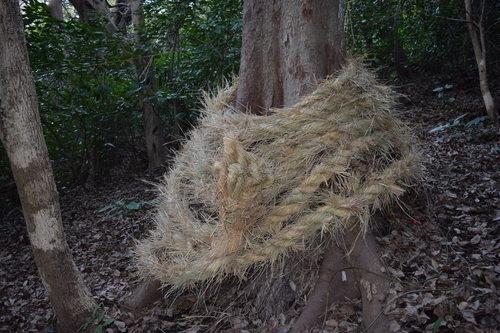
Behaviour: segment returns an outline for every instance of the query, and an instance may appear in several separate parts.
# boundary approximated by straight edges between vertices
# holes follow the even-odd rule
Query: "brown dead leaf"
[[[355,315],[356,311],[352,305],[348,303],[343,305],[339,308],[339,312],[344,315],[349,316]]]

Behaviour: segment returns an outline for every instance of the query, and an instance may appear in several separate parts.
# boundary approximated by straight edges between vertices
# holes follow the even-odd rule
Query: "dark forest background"
[[[106,28],[107,19],[103,18],[84,23],[79,21],[77,13],[69,3],[64,3],[64,22],[52,18],[44,3],[28,0],[22,6],[31,64],[35,78],[44,132],[59,190],[63,192],[74,187],[107,183],[116,168],[134,171],[147,169],[147,155],[144,142],[140,106],[141,99],[155,99],[160,107],[167,145],[174,150],[178,147],[185,133],[195,124],[202,91],[210,91],[232,79],[238,71],[241,43],[241,0],[209,0],[187,1],[157,0],[145,1],[140,45],[134,35],[138,28],[127,25],[111,34]],[[416,81],[438,76],[440,80],[429,80],[428,90],[433,91],[438,105],[453,108],[456,101],[451,91],[459,85],[473,86],[480,95],[476,61],[465,19],[464,3],[460,0],[403,1],[389,0],[346,0],[346,43],[351,56],[364,56],[369,65],[377,70],[381,79],[395,86],[408,88]],[[492,81],[500,75],[500,3],[492,0],[475,4],[473,16],[479,22],[481,17],[485,33],[488,75]],[[0,217],[5,217],[19,204],[6,152],[0,144]],[[146,53],[155,76],[156,90],[145,95],[140,93],[144,84],[135,65]],[[479,108],[475,117],[484,117],[484,113]]]

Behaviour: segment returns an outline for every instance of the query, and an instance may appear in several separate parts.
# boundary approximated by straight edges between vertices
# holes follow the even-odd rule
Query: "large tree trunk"
[[[117,18],[124,16],[130,16],[128,5],[122,3],[122,0],[118,0],[115,5],[111,6],[110,5],[107,0],[69,0],[77,12],[80,21],[99,27],[104,25],[107,34],[111,34],[123,26],[119,26],[125,22],[117,22]],[[59,0],[50,0],[49,5],[52,8],[51,3]],[[112,7],[113,11],[110,11],[110,7]],[[50,13],[54,15],[52,9]]]
[[[485,0],[481,1],[481,15],[478,22],[473,20],[472,13],[472,0],[465,0],[465,6],[467,26],[470,34],[478,69],[480,82],[480,87],[483,99],[488,116],[497,119],[498,115],[493,98],[490,91],[488,81],[486,63],[487,65],[486,56],[486,52],[485,33],[483,25],[485,5]]]
[[[154,73],[153,59],[146,51],[135,63],[138,75],[138,79],[142,87],[140,94],[140,103],[143,116],[144,131],[148,157],[148,169],[151,170],[157,168],[165,162],[167,157],[164,136],[163,125],[160,116],[160,109],[157,100],[154,96],[156,92],[156,81]],[[137,45],[141,45],[141,26],[142,22],[141,5],[141,0],[135,0],[130,3],[132,17],[132,21],[135,31],[135,40]]]
[[[34,256],[43,283],[46,289],[51,304],[58,319],[60,330],[64,332],[76,332],[86,318],[90,316],[96,304],[86,286],[74,262],[63,231],[57,192],[47,151],[42,132],[34,83],[28,59],[25,39],[18,0],[1,0],[0,5],[0,137],[8,154],[21,201]]]
[[[260,0],[249,0],[244,2],[243,23],[243,43],[236,106],[241,111],[262,114],[268,113],[269,108],[288,106],[298,102],[300,97],[308,93],[316,86],[317,81],[339,70],[344,60],[344,38],[343,1],[311,0],[272,1]],[[362,295],[364,322],[369,332],[389,332],[389,318],[383,315],[379,318],[388,290],[387,279],[366,272],[382,273],[382,264],[378,255],[377,244],[371,234],[361,235],[361,231],[356,228],[345,234],[345,247],[333,246],[326,249],[324,260],[317,283],[302,314],[291,332],[305,332],[321,320],[328,303],[344,299],[346,295],[351,297],[358,294]],[[341,279],[340,269],[346,265],[361,267],[359,271],[343,271],[348,277],[348,284]],[[377,318],[376,324],[371,323]],[[372,290],[378,291],[375,295]]]
[[[344,43],[343,6],[342,1],[305,0],[277,1],[254,0],[244,1],[242,49],[236,107],[243,111],[264,115],[270,107],[288,106],[298,102],[300,97],[312,91],[318,79],[324,78],[340,68],[344,60]]]

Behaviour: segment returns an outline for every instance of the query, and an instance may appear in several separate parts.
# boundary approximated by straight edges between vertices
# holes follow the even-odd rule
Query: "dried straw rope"
[[[219,281],[229,273],[244,278],[250,267],[274,262],[285,257],[288,252],[302,250],[320,233],[338,236],[347,228],[359,223],[365,231],[369,226],[370,215],[374,210],[388,208],[419,177],[419,156],[413,152],[411,145],[412,139],[405,127],[393,116],[397,95],[389,88],[376,82],[374,75],[357,62],[352,60],[335,78],[326,80],[310,95],[294,106],[275,110],[271,116],[263,117],[232,112],[229,106],[234,100],[236,85],[221,91],[213,98],[205,97],[204,116],[199,126],[192,133],[182,152],[177,156],[175,166],[159,187],[162,201],[158,208],[157,227],[148,238],[138,244],[136,254],[144,275],[151,275],[175,289],[189,287],[200,281]]]

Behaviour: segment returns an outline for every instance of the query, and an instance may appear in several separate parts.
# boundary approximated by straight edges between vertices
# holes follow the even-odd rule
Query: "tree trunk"
[[[72,5],[73,5],[79,16],[79,20],[82,22],[91,23],[94,21],[98,20],[100,16],[104,16],[108,14],[108,6],[106,0],[69,0]]]
[[[465,0],[465,6],[467,26],[470,34],[478,69],[480,82],[480,87],[481,91],[487,114],[495,120],[498,116],[498,115],[493,98],[490,91],[487,77],[486,58],[486,52],[485,33],[483,25],[485,5],[485,1],[481,1],[481,15],[478,22],[474,22],[472,15],[472,5],[471,0]]]
[[[90,317],[96,304],[86,286],[74,262],[63,231],[57,192],[47,151],[42,132],[34,83],[28,59],[25,39],[18,0],[1,0],[0,8],[0,136],[8,155],[20,197],[35,260],[50,301],[59,322],[59,327],[62,332],[76,332],[83,323],[86,317]]]
[[[154,96],[156,92],[156,82],[154,73],[153,59],[146,51],[136,63],[139,83],[143,87],[140,92],[140,103],[143,116],[144,131],[148,157],[148,170],[152,170],[162,165],[166,160],[166,149],[162,122],[160,116],[160,109],[157,100]],[[138,46],[141,42],[141,26],[142,22],[141,7],[141,0],[135,0],[130,3],[132,16],[132,21],[135,31],[135,41]]]
[[[394,17],[394,25],[391,31],[393,34],[393,57],[394,67],[402,83],[405,83],[414,79],[415,75],[412,70],[408,63],[408,58],[406,53],[403,47],[403,42],[400,36],[398,31],[399,21],[399,15],[395,14]],[[400,8],[401,2],[397,5],[397,13],[403,12],[403,8]]]
[[[403,44],[400,38],[396,36],[396,40],[394,42],[394,52],[393,56],[394,66],[397,73],[402,83],[406,83],[415,79],[415,75],[408,63],[408,58],[404,49]]]
[[[63,20],[62,0],[49,0],[48,2],[48,6],[50,9],[50,13],[52,17],[59,20]]]
[[[242,47],[236,107],[242,111],[265,115],[270,107],[279,107],[288,106],[298,102],[300,97],[312,91],[318,79],[322,79],[340,69],[344,59],[344,46],[343,7],[342,1],[307,0],[279,1],[253,0],[244,2]]]
[[[267,115],[269,108],[293,105],[303,96],[315,88],[317,81],[322,79],[338,70],[344,62],[344,38],[343,1],[309,0],[271,1],[261,0],[244,1],[243,22],[243,43],[236,106],[241,111]],[[359,229],[349,231],[345,238],[345,247],[331,246],[326,250],[319,278],[306,306],[291,332],[305,332],[322,320],[328,304],[333,301],[343,300],[344,296],[352,297],[358,294],[362,295],[364,322],[369,332],[389,332],[389,318],[383,315],[372,324],[382,310],[388,290],[388,284],[386,279],[367,273],[371,271],[381,275],[382,264],[378,255],[377,244],[369,231],[366,235],[360,235]],[[342,280],[341,268],[347,264],[363,268],[357,271],[351,270],[343,272],[348,276],[348,283]]]

